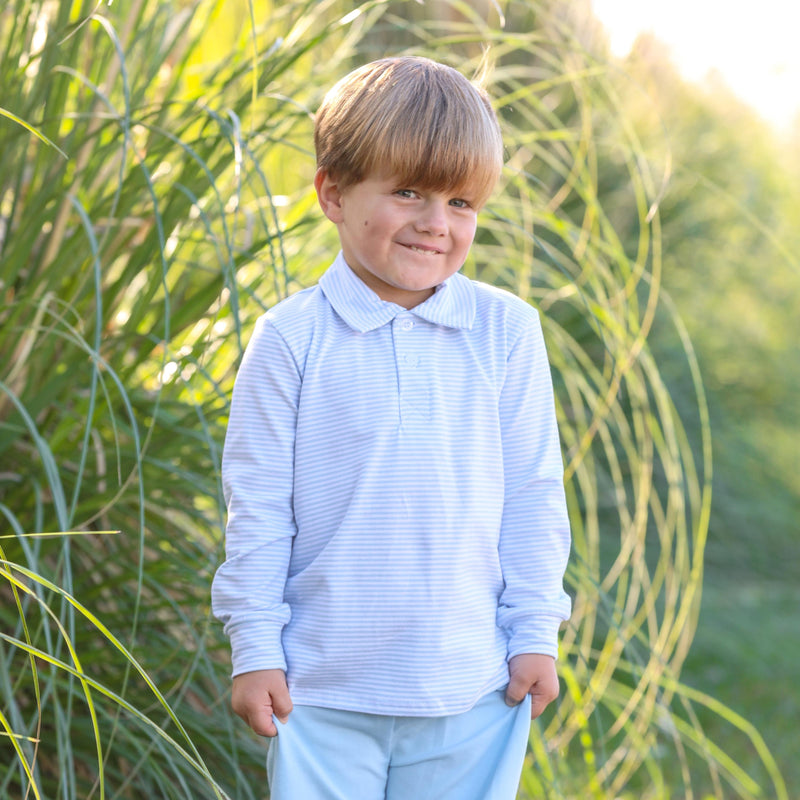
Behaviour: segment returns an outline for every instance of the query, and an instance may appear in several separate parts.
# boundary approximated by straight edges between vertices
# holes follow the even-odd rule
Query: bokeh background
[[[567,583],[576,610],[562,638],[560,703],[534,726],[519,798],[794,798],[800,789],[796,689],[800,487],[797,320],[800,309],[800,128],[797,117],[754,108],[722,73],[690,74],[656,30],[620,42],[609,4],[555,0],[389,1],[152,0],[9,0],[0,11],[0,797],[265,798],[264,745],[230,714],[227,645],[209,610],[209,581],[223,554],[219,460],[233,376],[256,317],[290,291],[314,283],[335,254],[335,231],[321,219],[311,189],[313,112],[330,83],[365,60],[401,52],[431,56],[473,75],[488,67],[487,85],[504,127],[508,162],[464,271],[525,296],[543,315],[557,396],[574,543]],[[754,11],[749,38],[700,11],[671,10],[710,39],[728,37],[751,60],[765,38],[779,54],[786,28],[765,5]],[[787,109],[799,100],[777,75]]]

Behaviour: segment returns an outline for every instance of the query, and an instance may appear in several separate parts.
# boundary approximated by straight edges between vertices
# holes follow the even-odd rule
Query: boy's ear
[[[338,223],[342,221],[342,193],[337,182],[333,180],[327,171],[320,169],[315,173],[314,184],[320,206],[326,216],[333,222]]]

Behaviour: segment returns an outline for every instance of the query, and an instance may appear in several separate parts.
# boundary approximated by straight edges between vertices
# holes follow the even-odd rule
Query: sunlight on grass
[[[64,158],[68,158],[68,156],[55,144],[34,127],[10,112],[0,106],[0,116],[3,116],[11,120],[20,125],[43,142],[52,147]]]

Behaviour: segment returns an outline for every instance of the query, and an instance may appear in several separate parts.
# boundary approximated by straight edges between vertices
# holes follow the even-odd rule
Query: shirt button
[[[402,330],[407,331],[411,330],[414,326],[414,321],[407,319],[402,321],[401,326]]]

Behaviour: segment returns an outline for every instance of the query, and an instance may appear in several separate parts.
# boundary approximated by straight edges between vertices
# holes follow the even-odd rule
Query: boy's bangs
[[[486,142],[467,142],[462,130],[460,141],[453,142],[448,136],[438,140],[425,140],[416,141],[408,137],[391,143],[384,151],[385,157],[375,165],[388,175],[396,176],[403,185],[438,191],[453,192],[478,205],[482,205],[490,195],[500,172],[501,162],[495,151],[489,149]]]
[[[391,111],[392,120],[375,131],[375,141],[366,147],[372,156],[365,165],[367,173],[379,172],[395,176],[405,185],[440,191],[455,191],[465,194],[464,198],[481,206],[489,197],[502,167],[502,145],[496,124],[484,108],[465,108],[458,103],[454,106],[440,97],[439,102],[415,104],[412,108],[397,106]]]
[[[406,186],[457,192],[466,200],[479,206],[486,202],[501,171],[503,158],[502,138],[496,116],[485,93],[453,69],[424,59],[408,57],[374,62],[350,74],[331,90],[320,108],[315,129],[315,144],[319,168],[327,170],[345,186],[359,181],[370,175],[399,178]]]

